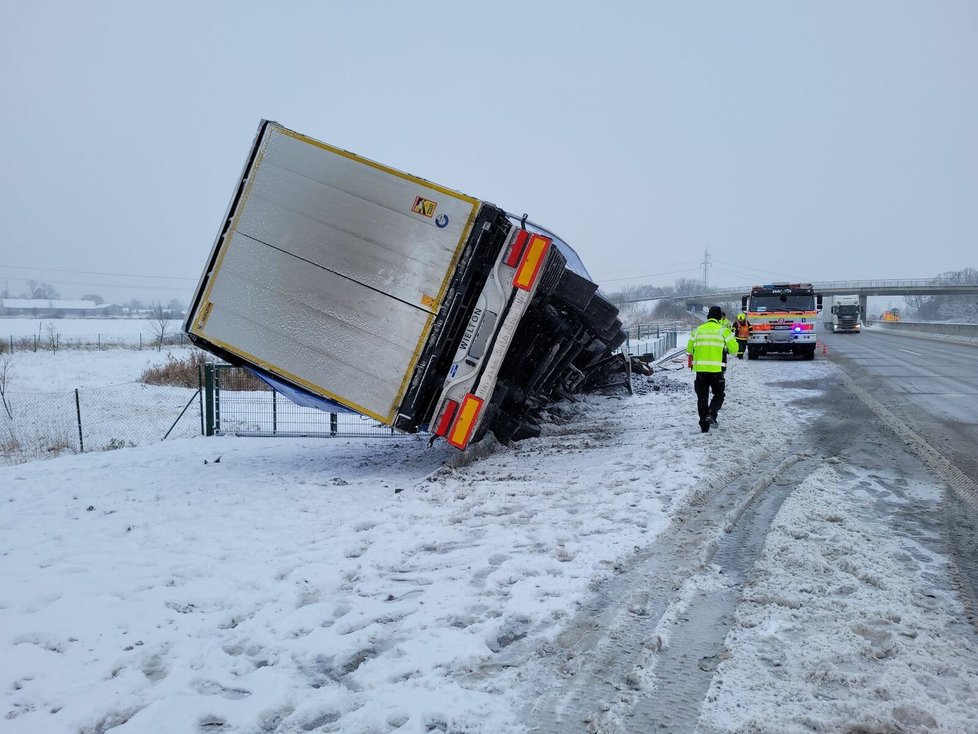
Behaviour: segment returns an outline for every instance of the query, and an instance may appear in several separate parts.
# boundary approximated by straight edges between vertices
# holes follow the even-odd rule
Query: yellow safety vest
[[[710,319],[695,329],[690,336],[687,346],[687,354],[693,355],[693,371],[698,372],[721,372],[723,365],[723,351],[725,346],[730,353],[737,354],[739,346],[731,331],[715,319]]]

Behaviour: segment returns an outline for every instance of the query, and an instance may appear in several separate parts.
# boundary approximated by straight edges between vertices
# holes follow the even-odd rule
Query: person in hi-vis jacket
[[[717,415],[722,406],[725,396],[725,378],[723,372],[723,354],[725,349],[733,353],[737,353],[739,346],[732,332],[720,323],[722,312],[719,306],[712,306],[708,312],[707,320],[691,333],[687,346],[688,367],[695,372],[694,388],[696,393],[699,425],[702,432],[707,433],[711,426],[718,427]]]
[[[737,354],[738,359],[743,359],[743,356],[746,351],[752,328],[744,313],[739,313],[734,326],[734,334],[739,346],[739,350]]]

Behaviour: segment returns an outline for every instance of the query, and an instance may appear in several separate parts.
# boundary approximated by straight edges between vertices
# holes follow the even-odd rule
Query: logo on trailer
[[[442,228],[448,227],[449,220],[448,215],[443,214],[435,219],[435,223],[437,227]]]
[[[433,217],[437,203],[417,195],[412,208],[413,212],[429,218]]]

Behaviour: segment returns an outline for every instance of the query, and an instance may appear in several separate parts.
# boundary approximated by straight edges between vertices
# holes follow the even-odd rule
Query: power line
[[[103,283],[87,281],[79,281],[55,279],[49,279],[50,285],[69,285],[118,289],[141,290],[146,289],[166,291],[173,291],[192,290],[192,288],[183,284],[177,285],[163,285],[136,283]],[[19,280],[23,281],[26,279],[20,278]]]
[[[715,262],[723,264],[746,271],[752,271],[766,277],[772,277],[772,276],[781,278],[790,279],[790,276],[786,276],[782,274],[772,272],[768,270],[763,270],[746,266],[736,263],[732,263],[720,260],[716,260]]]
[[[41,267],[2,265],[0,269],[32,270],[33,271],[52,272],[87,275],[94,275],[114,277],[125,277],[176,280],[186,280],[196,282],[197,278],[192,278],[184,276],[167,276],[143,274],[134,274],[116,273],[93,271],[82,271]]]
[[[632,280],[641,278],[660,277],[658,276],[670,275],[698,270],[698,267],[693,267],[680,270],[670,271],[665,272],[630,276],[615,278],[595,278],[603,283],[616,282],[626,280]]]

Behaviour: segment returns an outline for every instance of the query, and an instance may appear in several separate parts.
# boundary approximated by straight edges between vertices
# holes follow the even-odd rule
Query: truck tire
[[[595,294],[589,301],[585,310],[582,315],[582,322],[597,334],[608,331],[614,323],[618,315],[618,310],[616,306],[599,294]]]
[[[754,360],[758,358],[759,354],[759,348],[754,345],[747,345],[747,356],[749,360]]]
[[[597,284],[582,277],[568,268],[564,268],[553,292],[553,296],[580,313],[584,312],[597,290]]]
[[[813,360],[815,356],[816,348],[815,344],[805,348],[802,354],[804,360]]]

